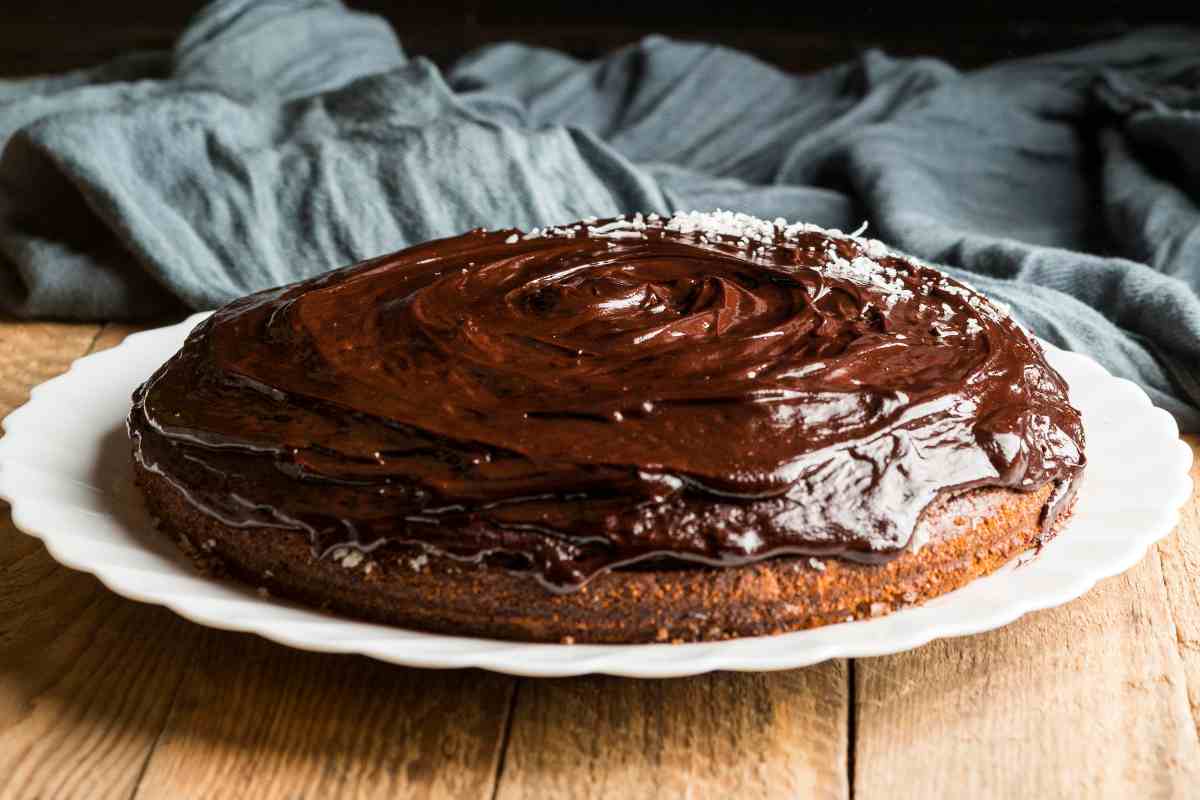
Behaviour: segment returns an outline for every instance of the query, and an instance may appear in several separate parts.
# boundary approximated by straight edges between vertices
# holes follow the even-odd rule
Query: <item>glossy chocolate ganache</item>
[[[1038,345],[996,304],[944,274],[890,253],[881,243],[810,226],[721,212],[592,220],[533,232],[475,230],[232,302],[198,326],[180,351],[136,392],[130,422],[136,460],[177,487],[196,508],[226,524],[269,536],[277,529],[305,531],[319,557],[343,546],[369,551],[386,543],[530,574],[553,591],[570,591],[604,570],[652,561],[655,568],[742,564],[780,554],[830,555],[875,564],[903,553],[925,508],[942,493],[987,485],[1029,491],[1057,483],[1044,519],[1049,526],[1085,464],[1081,418]]]

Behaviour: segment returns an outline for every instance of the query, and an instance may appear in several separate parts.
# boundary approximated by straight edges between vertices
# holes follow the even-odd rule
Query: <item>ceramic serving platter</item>
[[[203,314],[179,324],[132,335],[121,346],[77,360],[68,372],[35,388],[28,403],[6,417],[0,447],[0,496],[9,501],[17,528],[42,540],[53,557],[68,567],[93,573],[114,592],[139,601],[163,605],[202,625],[254,633],[299,649],[363,654],[392,663],[429,668],[474,667],[527,676],[561,676],[595,672],[640,677],[684,676],[714,670],[772,670],[799,667],[838,657],[875,656],[909,650],[935,638],[972,634],[1000,627],[1031,611],[1061,604],[1081,595],[1100,579],[1123,572],[1141,559],[1150,545],[1173,530],[1180,507],[1191,494],[1190,451],[1179,439],[1175,422],[1131,382],[1113,377],[1091,359],[1045,345],[1049,360],[1069,382],[1072,401],[1083,411],[1089,464],[1073,520],[1040,554],[1027,553],[994,574],[923,605],[876,618],[783,635],[694,644],[592,645],[533,644],[431,634],[351,620],[260,595],[240,585],[201,576],[153,527],[133,482],[125,426],[131,392],[177,349]]]

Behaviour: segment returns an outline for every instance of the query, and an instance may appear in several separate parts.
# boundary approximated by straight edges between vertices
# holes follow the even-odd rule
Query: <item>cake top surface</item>
[[[947,275],[889,251],[881,242],[808,225],[720,211],[595,219],[530,231],[478,231],[426,244],[234,302],[214,314],[136,396],[133,428],[154,437],[139,457],[188,486],[197,505],[238,524],[305,529],[319,550],[398,540],[466,559],[497,556],[557,589],[576,587],[598,570],[663,556],[712,564],[743,563],[786,551],[880,561],[906,547],[923,509],[941,492],[986,485],[1028,490],[1073,478],[1084,466],[1082,426],[1061,378],[1006,310]]]

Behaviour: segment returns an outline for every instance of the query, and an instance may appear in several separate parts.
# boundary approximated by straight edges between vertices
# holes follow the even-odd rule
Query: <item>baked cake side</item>
[[[1017,556],[1048,541],[1069,521],[1073,499],[1047,530],[1042,525],[1051,487],[1028,495],[1000,489],[968,490],[931,508],[921,524],[937,532],[919,551],[906,553],[882,565],[864,565],[833,558],[785,556],[741,567],[619,570],[600,575],[576,593],[551,594],[525,576],[481,564],[467,564],[405,547],[385,546],[365,555],[349,548],[323,560],[315,556],[304,534],[288,533],[265,538],[250,530],[225,525],[195,510],[169,482],[138,467],[138,482],[163,534],[183,550],[203,574],[231,577],[272,595],[370,621],[444,633],[526,641],[578,643],[689,642],[775,634],[882,615],[932,599],[1000,568]]]
[[[268,591],[371,619],[434,630],[546,641],[690,640],[777,632],[877,614],[950,591],[1053,535],[1068,515],[1086,462],[1081,418],[1036,341],[1000,306],[960,282],[865,238],[805,225],[716,212],[593,220],[528,232],[479,230],[418,246],[230,303],[195,328],[182,349],[135,393],[129,424],[138,482],[167,533],[201,562]]]

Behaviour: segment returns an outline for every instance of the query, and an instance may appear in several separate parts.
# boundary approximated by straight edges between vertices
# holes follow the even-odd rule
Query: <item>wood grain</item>
[[[293,651],[253,637],[212,631],[205,636],[135,796],[139,798],[327,797],[490,798],[515,679],[473,671],[426,671],[400,668],[361,657],[333,656]]]
[[[16,532],[6,512],[0,527],[0,791],[2,797],[225,797],[234,794],[289,797],[363,796],[490,797],[515,680],[481,673],[407,670],[359,658],[302,653],[250,636],[209,630],[190,624],[165,609],[133,603],[109,593],[93,577],[59,567],[36,540]],[[5,413],[25,400],[30,387],[64,370],[76,356],[120,343],[131,326],[0,323],[0,411]]]
[[[37,541],[16,532],[6,511],[0,518],[0,704],[0,795],[16,797],[128,797],[162,724],[181,673],[169,651],[160,646],[163,638],[183,647],[193,629],[165,610],[135,605],[108,593],[94,578],[57,566]],[[94,345],[100,326],[1,322],[0,330],[0,414],[24,401],[31,386],[64,370],[75,359]]]
[[[123,323],[105,323],[99,330],[89,352],[99,352],[110,348],[119,345],[129,334],[160,325],[168,325],[180,321],[176,319],[169,319],[155,325],[138,325]]]
[[[44,322],[30,323],[0,318],[0,418],[26,401],[31,388],[65,370],[73,360],[85,354],[98,336],[102,326],[94,324],[73,324]]]
[[[1174,534],[1158,546],[1165,586],[1174,624],[1176,640],[1186,678],[1189,702],[1194,723],[1200,733],[1200,491],[1195,491],[1200,485],[1200,436],[1185,437],[1193,452],[1192,476],[1194,487],[1193,497],[1182,509],[1180,522]]]
[[[20,535],[0,512],[0,797],[258,797],[397,796],[426,798],[851,797],[1061,797],[1190,796],[1200,776],[1200,588],[1200,507],[1193,497],[1175,534],[1132,571],[1102,583],[1082,599],[981,636],[937,642],[907,654],[770,674],[721,673],[670,681],[636,681],[599,677],[548,681],[520,680],[471,671],[439,672],[403,669],[361,658],[298,652],[255,637],[199,628],[160,608],[131,603],[106,591],[94,578],[57,566],[34,539]],[[117,344],[131,327],[0,321],[0,414],[23,402],[30,386],[64,370],[77,355]]]
[[[497,795],[501,800],[541,800],[551,798],[771,798],[775,797],[848,798],[845,766],[847,751],[847,668],[843,660],[806,669],[764,674],[720,673],[666,681],[635,681],[606,677],[559,680],[523,681],[519,687],[511,734]]]
[[[160,730],[185,665],[179,654],[190,650],[197,630],[165,609],[139,606],[109,593],[92,577],[57,566],[37,541],[15,532],[5,515],[0,534],[0,644],[0,797],[129,797]]]
[[[973,637],[939,641],[906,654],[856,661],[856,740],[854,786],[862,797],[921,798],[944,796],[981,797],[1190,797],[1200,779],[1200,744],[1188,700],[1187,671],[1179,650],[1158,552],[1153,549],[1139,565],[1123,575],[1103,581],[1087,595],[1063,607],[1035,613],[1005,628]]]

